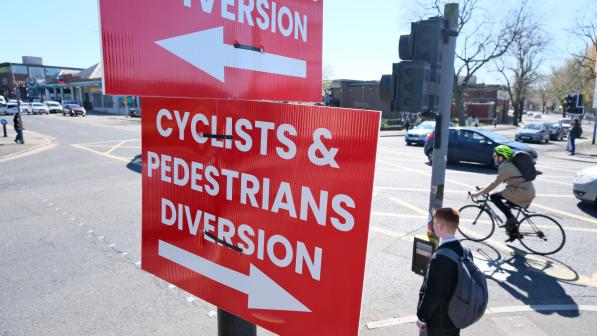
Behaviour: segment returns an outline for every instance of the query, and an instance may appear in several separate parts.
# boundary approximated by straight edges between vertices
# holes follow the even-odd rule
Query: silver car
[[[593,203],[597,203],[597,165],[589,168],[584,169],[578,172],[574,180],[573,189],[574,195],[580,200]]]
[[[540,142],[544,141],[548,144],[550,137],[550,133],[548,129],[544,124],[540,123],[531,123],[524,125],[524,127],[518,130],[515,135],[515,140],[523,142],[527,141]]]

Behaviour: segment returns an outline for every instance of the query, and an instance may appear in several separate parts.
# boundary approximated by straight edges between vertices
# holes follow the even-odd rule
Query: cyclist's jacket
[[[529,207],[532,201],[535,197],[535,190],[532,181],[527,181],[523,178],[521,173],[511,160],[505,160],[500,165],[498,169],[498,174],[495,180],[483,190],[483,193],[489,193],[502,183],[506,183],[506,188],[501,192],[502,197],[515,204],[522,207]]]

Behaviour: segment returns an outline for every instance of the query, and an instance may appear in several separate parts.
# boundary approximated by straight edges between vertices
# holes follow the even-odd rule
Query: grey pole
[[[433,153],[431,185],[429,205],[428,231],[427,234],[429,239],[437,242],[437,238],[433,230],[433,221],[432,214],[434,210],[443,207],[443,200],[445,184],[445,173],[447,162],[447,156],[449,133],[449,128],[451,116],[452,97],[456,41],[456,36],[459,13],[459,7],[457,3],[450,3],[445,5],[444,11],[445,29],[445,36],[442,53],[442,58],[441,79],[439,91],[439,114],[437,119]]]
[[[219,308],[218,307],[217,312],[218,336],[256,336],[256,325],[250,323],[242,319]]]
[[[597,135],[597,109],[593,109],[593,146],[595,143],[595,135]]]

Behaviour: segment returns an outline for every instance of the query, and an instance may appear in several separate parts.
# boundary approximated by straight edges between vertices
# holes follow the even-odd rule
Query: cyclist
[[[511,210],[511,203],[519,206],[525,208],[529,207],[535,196],[535,190],[532,182],[525,180],[520,171],[511,160],[513,153],[512,149],[505,145],[500,145],[495,147],[493,157],[495,163],[498,168],[498,174],[495,180],[485,188],[476,193],[472,194],[473,197],[478,197],[482,195],[487,195],[502,183],[506,183],[506,187],[503,191],[490,194],[491,201],[503,212],[506,217],[506,231],[509,237],[505,242],[511,242],[520,237],[519,236],[517,224],[518,223]]]

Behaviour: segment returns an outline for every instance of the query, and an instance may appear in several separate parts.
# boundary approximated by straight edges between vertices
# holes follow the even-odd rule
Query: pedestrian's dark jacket
[[[434,254],[431,259],[426,276],[420,291],[417,313],[417,317],[423,322],[427,323],[428,336],[448,336],[459,335],[460,331],[453,324],[448,314],[448,304],[454,293],[457,284],[458,270],[457,264],[446,256]],[[441,245],[438,249],[450,249],[462,256],[464,252],[462,246],[459,241],[453,241]]]
[[[16,128],[20,128],[19,118],[19,114],[17,113],[16,112],[13,118],[14,127]]]
[[[581,126],[577,124],[570,126],[569,134],[569,138],[574,139],[579,138],[581,134],[582,130],[581,131]]]

